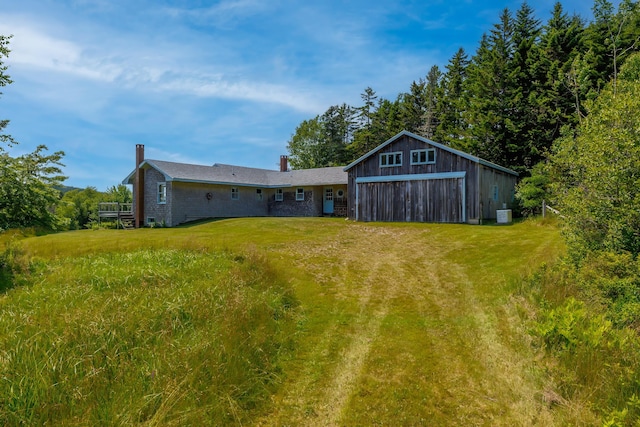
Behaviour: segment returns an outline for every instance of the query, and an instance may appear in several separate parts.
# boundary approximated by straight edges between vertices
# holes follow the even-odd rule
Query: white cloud
[[[189,9],[171,8],[165,8],[164,10],[169,16],[180,18],[185,18],[196,22],[201,23],[219,26],[224,26],[236,20],[250,16],[256,15],[266,10],[269,6],[273,6],[272,2],[268,2],[256,0],[223,0],[216,4],[205,8],[193,8]]]
[[[293,84],[287,85],[258,80],[248,80],[237,77],[229,77],[223,72],[224,67],[198,64],[199,58],[186,56],[184,52],[175,53],[179,58],[171,59],[170,54],[164,46],[142,47],[132,44],[126,56],[116,52],[104,51],[105,47],[87,46],[52,36],[27,24],[14,24],[9,27],[13,33],[11,63],[45,71],[51,71],[70,76],[121,86],[139,91],[150,91],[165,90],[180,94],[209,98],[219,98],[245,100],[255,102],[280,104],[299,111],[316,113],[322,108],[321,104],[312,100],[310,96]],[[230,9],[247,6],[251,2],[243,1],[241,5],[222,5],[218,7]],[[207,73],[207,68],[219,68],[223,71]],[[41,79],[49,79],[47,73],[41,73]],[[233,69],[235,65],[229,64],[228,68]],[[0,22],[0,26],[6,23]]]

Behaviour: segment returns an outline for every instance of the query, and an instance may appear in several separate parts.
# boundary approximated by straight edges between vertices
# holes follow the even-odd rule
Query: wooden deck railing
[[[132,207],[132,203],[105,202],[104,202],[99,203],[99,217],[104,218],[118,218],[122,216],[129,215],[133,214]]]

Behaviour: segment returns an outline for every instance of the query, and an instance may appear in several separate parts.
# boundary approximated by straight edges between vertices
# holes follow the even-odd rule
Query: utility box
[[[504,224],[511,223],[512,221],[512,210],[510,209],[505,209],[501,210],[497,210],[496,213],[497,223],[500,224]]]

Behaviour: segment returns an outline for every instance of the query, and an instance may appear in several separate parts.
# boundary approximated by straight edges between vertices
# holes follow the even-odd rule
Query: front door
[[[329,187],[324,188],[324,192],[323,213],[326,214],[333,214],[334,212],[334,201],[333,188]]]

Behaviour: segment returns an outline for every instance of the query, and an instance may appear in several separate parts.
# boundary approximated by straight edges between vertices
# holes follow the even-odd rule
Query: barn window
[[[380,167],[393,167],[402,165],[402,152],[395,152],[391,153],[384,153],[380,154]]]
[[[499,189],[498,185],[494,185],[492,188],[492,197],[494,201],[498,201],[499,199]]]
[[[256,196],[257,200],[263,200],[263,198],[262,189],[258,188],[257,190],[256,188]]]
[[[231,190],[231,199],[234,200],[238,200],[239,198],[239,191],[238,187],[232,187]]]
[[[435,149],[423,149],[419,150],[411,150],[411,164],[414,165],[427,164],[431,164],[435,163],[435,158],[436,156]]]
[[[304,201],[304,188],[297,188],[296,191],[296,201]]]
[[[157,192],[157,200],[158,204],[166,204],[167,196],[167,190],[165,181],[160,183],[158,183]]]
[[[275,197],[275,201],[283,201],[283,189],[281,188],[277,188],[279,189],[276,189]]]

